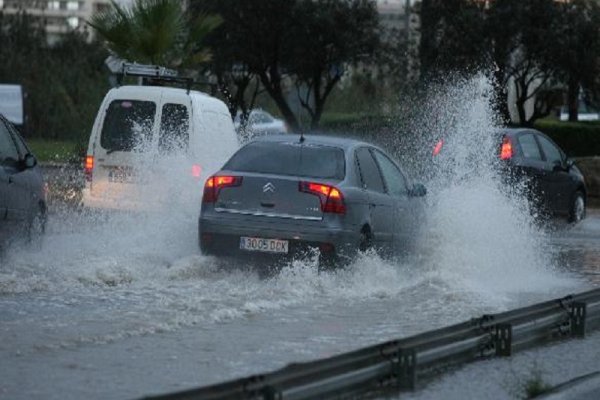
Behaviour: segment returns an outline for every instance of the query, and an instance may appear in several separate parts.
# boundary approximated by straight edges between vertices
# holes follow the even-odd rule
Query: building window
[[[70,17],[68,18],[67,19],[67,23],[68,25],[71,29],[75,29],[79,27],[79,18],[77,17]]]
[[[72,11],[78,11],[79,9],[79,2],[77,1],[68,1],[67,4],[67,10]]]
[[[49,1],[48,4],[48,9],[51,10],[59,10],[60,8],[60,1]]]

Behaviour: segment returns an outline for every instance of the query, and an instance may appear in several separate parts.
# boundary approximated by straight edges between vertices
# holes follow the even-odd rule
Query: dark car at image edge
[[[46,217],[46,197],[44,180],[36,159],[16,129],[7,119],[0,115],[0,248],[8,240],[24,235],[31,240],[44,231]]]
[[[353,258],[358,251],[373,247],[389,253],[401,253],[408,249],[416,236],[423,212],[425,189],[421,184],[413,184],[395,160],[378,147],[356,140],[323,136],[306,136],[276,135],[262,138],[246,145],[237,151],[219,172],[208,179],[205,186],[199,222],[199,244],[204,254],[247,256],[267,254],[271,256],[294,256],[318,248],[321,263],[332,264]]]

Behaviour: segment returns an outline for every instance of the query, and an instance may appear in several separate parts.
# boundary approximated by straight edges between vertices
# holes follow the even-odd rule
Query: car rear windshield
[[[139,148],[151,140],[156,110],[156,103],[149,101],[125,100],[114,100],[108,107],[104,121],[101,136],[101,146],[108,151],[130,151],[135,148]]]
[[[328,146],[292,143],[254,142],[239,150],[225,165],[224,169],[233,171],[262,173],[328,179],[343,179],[345,174],[345,158],[343,149]]]

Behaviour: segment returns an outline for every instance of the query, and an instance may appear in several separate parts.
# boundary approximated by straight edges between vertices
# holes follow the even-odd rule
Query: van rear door
[[[114,98],[109,100],[105,107],[104,117],[100,129],[99,137],[96,141],[94,148],[95,163],[91,187],[92,195],[110,198],[121,198],[136,197],[131,184],[141,182],[145,178],[140,172],[143,168],[144,162],[153,151],[158,109],[157,101],[147,99],[142,96],[127,96],[127,98]]]
[[[186,91],[179,89],[165,89],[161,98],[159,126],[157,144],[158,154],[152,169],[152,175],[155,182],[160,182],[160,185],[155,185],[152,195],[159,203],[166,204],[177,202],[184,204],[198,203],[199,192],[198,187],[199,173],[190,149],[190,136],[194,126],[192,119],[193,112],[190,96]]]

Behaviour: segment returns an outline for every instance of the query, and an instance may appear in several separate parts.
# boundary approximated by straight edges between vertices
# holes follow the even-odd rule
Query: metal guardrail
[[[248,377],[206,387],[146,398],[156,400],[162,399],[183,400],[248,399],[278,399],[295,400],[346,396],[379,391],[415,389],[419,379],[432,376],[447,367],[486,358],[510,356],[514,352],[568,337],[584,337],[587,331],[600,328],[600,289],[588,291],[502,313],[485,315],[462,323],[397,340],[390,341],[321,360],[289,365],[277,371]]]

